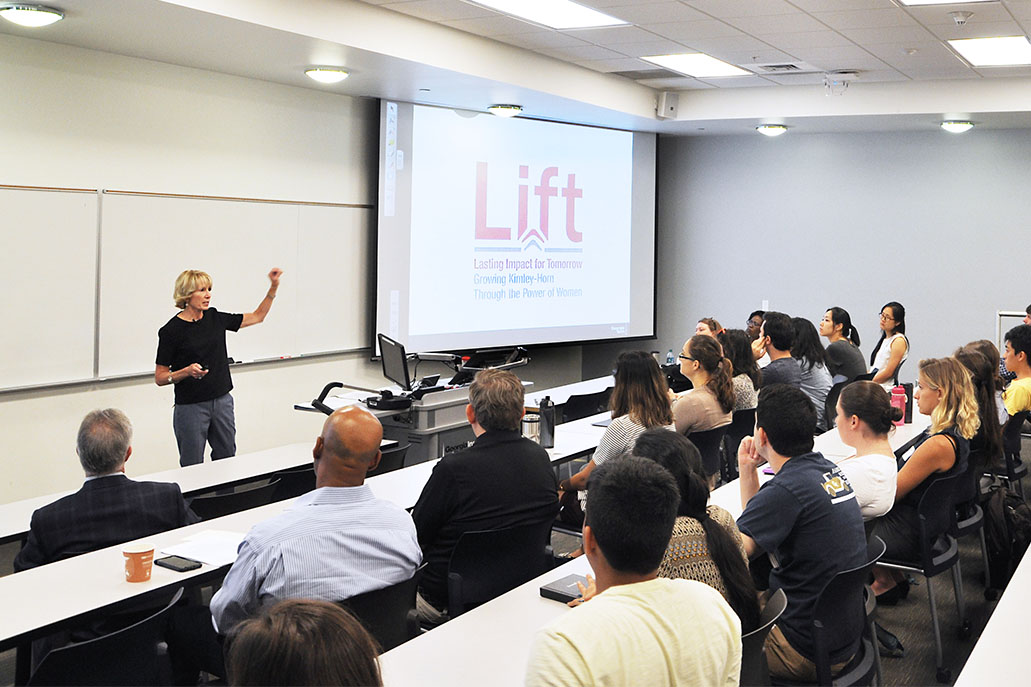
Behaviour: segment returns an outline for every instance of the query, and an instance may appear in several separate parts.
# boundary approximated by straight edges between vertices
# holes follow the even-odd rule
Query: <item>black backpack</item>
[[[992,487],[986,502],[985,515],[985,531],[988,550],[988,559],[992,589],[1003,590],[1031,542],[1031,507],[1020,498],[1001,486]]]

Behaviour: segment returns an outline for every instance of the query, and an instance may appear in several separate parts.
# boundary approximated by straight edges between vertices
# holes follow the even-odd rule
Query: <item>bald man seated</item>
[[[410,579],[423,558],[412,518],[403,508],[375,497],[364,481],[367,473],[379,465],[382,427],[377,417],[357,406],[338,410],[328,417],[313,450],[317,489],[298,498],[286,512],[253,527],[241,543],[236,560],[209,606],[218,633],[225,634],[237,623],[256,614],[263,607],[285,599],[297,598],[338,601]]]

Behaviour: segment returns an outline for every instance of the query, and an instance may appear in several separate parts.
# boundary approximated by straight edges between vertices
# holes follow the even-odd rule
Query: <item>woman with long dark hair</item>
[[[681,372],[692,382],[693,388],[675,398],[672,407],[674,422],[677,431],[683,434],[705,431],[730,424],[735,400],[731,378],[732,364],[724,356],[720,343],[713,337],[697,334],[685,342],[680,358]]]
[[[792,357],[798,362],[801,374],[800,387],[813,404],[817,417],[817,430],[821,432],[826,431],[825,403],[832,384],[831,375],[826,366],[826,355],[815,327],[810,321],[804,318],[791,318],[795,336],[790,352]]]
[[[737,329],[730,329],[718,338],[723,348],[724,355],[731,361],[732,384],[734,393],[734,402],[733,411],[753,409],[757,406],[758,390],[761,384],[761,371],[755,360],[751,347],[751,339],[745,331]]]
[[[613,392],[610,398],[611,422],[605,431],[591,459],[579,472],[560,482],[559,487],[562,492],[581,492],[579,500],[581,509],[585,501],[588,478],[595,467],[607,461],[630,453],[638,437],[648,429],[655,427],[673,428],[673,416],[670,404],[668,384],[655,359],[645,351],[623,352],[617,359]],[[572,524],[583,519],[582,513],[570,512],[572,505],[570,499],[563,499],[562,520]]]
[[[833,377],[841,377],[850,381],[867,372],[866,362],[860,349],[860,337],[847,311],[837,306],[828,309],[820,323],[819,334],[829,340],[826,349],[826,366]]]
[[[681,499],[670,543],[659,569],[659,577],[697,580],[709,585],[721,593],[740,618],[743,633],[758,627],[759,609],[755,588],[750,575],[740,533],[731,514],[718,506],[708,505],[709,491],[698,449],[684,435],[660,430],[647,430],[638,439],[632,454],[653,460],[671,472],[680,488]]]
[[[870,356],[870,369],[875,372],[873,381],[880,384],[889,391],[896,382],[898,369],[908,356],[909,344],[905,334],[905,308],[900,303],[892,301],[884,305],[880,313],[880,322],[881,336]]]
[[[998,374],[998,367],[971,343],[957,350],[953,356],[970,372],[978,407],[980,426],[970,441],[971,458],[977,457],[978,463],[976,467],[979,473],[986,465],[1002,458],[1002,431],[998,421],[999,416],[996,404],[996,392],[995,379]]]

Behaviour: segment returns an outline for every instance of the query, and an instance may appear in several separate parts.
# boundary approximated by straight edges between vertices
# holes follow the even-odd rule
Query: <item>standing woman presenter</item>
[[[236,452],[234,406],[230,392],[232,388],[225,333],[263,322],[270,309],[283,271],[275,267],[267,274],[271,285],[254,312],[243,314],[222,313],[211,307],[212,279],[206,272],[187,269],[176,278],[173,295],[176,307],[182,310],[160,329],[156,361],[155,382],[158,386],[175,385],[175,403],[173,415],[173,426],[179,450],[181,466],[203,463],[205,443],[210,443],[212,460],[234,456]]]

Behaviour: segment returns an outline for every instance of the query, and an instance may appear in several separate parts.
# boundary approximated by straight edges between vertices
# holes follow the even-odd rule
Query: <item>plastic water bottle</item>
[[[672,349],[669,349],[667,353],[666,360],[666,365],[671,365],[675,363],[675,359],[674,354]]]
[[[907,401],[906,391],[904,387],[900,385],[894,387],[891,392],[891,405],[900,409],[902,416],[900,419],[894,421],[895,426],[900,426],[904,424],[905,419],[906,399]]]

